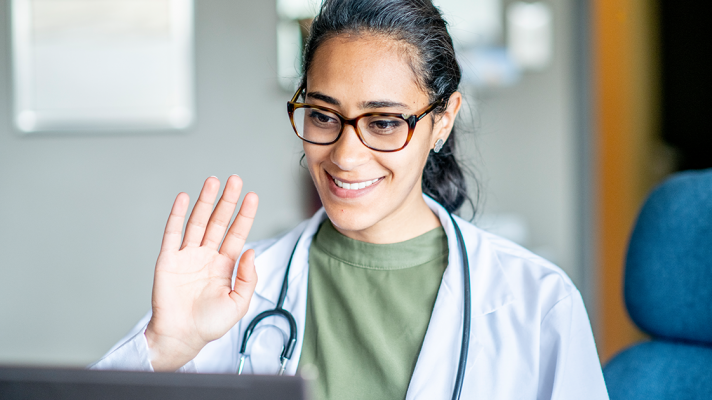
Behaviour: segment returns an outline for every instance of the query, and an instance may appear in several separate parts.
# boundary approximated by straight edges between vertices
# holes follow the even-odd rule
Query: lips
[[[327,181],[329,190],[335,197],[342,199],[353,199],[362,197],[367,195],[377,188],[377,187],[385,177],[381,177],[373,179],[368,179],[360,181],[354,180],[347,181],[343,178],[339,179],[334,177],[326,171],[324,171],[329,180]]]
[[[363,189],[379,181],[382,178],[377,178],[375,179],[358,182],[347,183],[340,180],[332,177],[335,184],[340,188],[350,190],[356,190]]]

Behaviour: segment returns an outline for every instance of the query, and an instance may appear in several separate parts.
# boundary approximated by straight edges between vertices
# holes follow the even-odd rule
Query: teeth
[[[334,181],[337,186],[348,190],[357,190],[362,189],[371,185],[377,182],[380,178],[375,179],[367,181],[356,183],[345,183],[335,178],[333,178]]]

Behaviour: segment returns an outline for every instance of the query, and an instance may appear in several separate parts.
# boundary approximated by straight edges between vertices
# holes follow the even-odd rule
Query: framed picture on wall
[[[21,132],[82,132],[161,130],[180,130],[189,127],[195,119],[193,57],[193,0],[12,0],[12,46],[15,126]]]

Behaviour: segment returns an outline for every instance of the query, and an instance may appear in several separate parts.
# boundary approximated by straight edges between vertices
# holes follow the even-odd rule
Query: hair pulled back
[[[456,59],[451,37],[447,31],[447,26],[439,11],[430,0],[324,0],[319,13],[313,21],[304,51],[302,84],[306,84],[306,77],[318,47],[326,41],[341,34],[359,35],[366,34],[385,36],[406,43],[411,57],[410,66],[423,90],[427,91],[431,102],[440,99],[448,99],[458,88],[461,78],[461,71]],[[438,154],[431,150],[423,171],[422,190],[445,207],[450,212],[454,212],[468,199],[466,185],[462,170],[455,157],[456,136],[454,127],[448,139]],[[437,115],[443,112],[447,107],[445,103],[433,112]]]

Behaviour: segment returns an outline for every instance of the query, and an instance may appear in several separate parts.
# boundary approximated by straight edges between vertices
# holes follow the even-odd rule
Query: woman
[[[295,131],[304,142],[305,159],[324,208],[283,237],[243,247],[257,210],[258,196],[248,192],[233,223],[229,224],[243,184],[237,176],[230,177],[216,208],[212,209],[220,184],[216,177],[207,179],[180,240],[189,196],[181,192],[172,207],[156,266],[151,313],[94,368],[213,372],[276,373],[281,363],[287,374],[305,373],[316,377],[315,392],[318,399],[396,398],[441,399],[460,394],[462,399],[607,399],[588,319],[579,293],[561,269],[515,245],[450,215],[466,200],[465,182],[454,155],[454,121],[463,100],[458,90],[460,72],[444,20],[429,0],[326,0],[313,23],[305,52],[302,84],[287,108]],[[291,359],[279,356],[290,332],[288,319],[274,315],[247,329],[256,316],[279,305],[294,316],[296,340]],[[463,287],[471,287],[469,307]],[[284,276],[289,286],[281,295]]]

